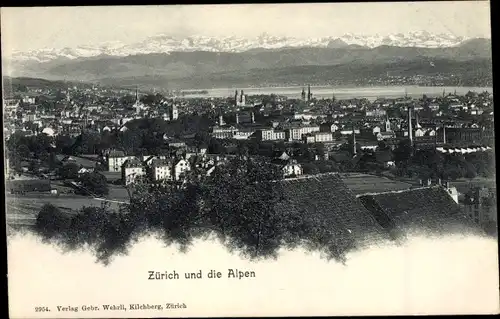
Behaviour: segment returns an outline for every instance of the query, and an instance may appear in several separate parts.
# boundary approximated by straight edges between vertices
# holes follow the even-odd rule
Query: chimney
[[[408,137],[411,145],[413,142],[413,138],[412,133],[413,135],[412,128],[412,110],[410,106],[408,108]]]
[[[427,186],[431,186],[432,182],[433,181],[429,178],[428,180],[427,178]]]
[[[254,112],[251,112],[251,119],[252,123],[255,123],[255,119]]]
[[[438,178],[438,185],[440,185],[441,187],[442,183],[441,178]]]
[[[419,183],[422,187],[423,185],[423,180],[421,179],[419,179]]]
[[[446,134],[445,125],[443,125],[443,144],[446,144]]]
[[[447,181],[446,180],[445,185],[448,190],[450,188],[450,184],[449,181]]]
[[[353,155],[356,155],[357,152],[356,145],[355,131],[354,126],[352,127],[353,131]]]
[[[236,124],[239,124],[239,115],[240,114],[236,113]]]

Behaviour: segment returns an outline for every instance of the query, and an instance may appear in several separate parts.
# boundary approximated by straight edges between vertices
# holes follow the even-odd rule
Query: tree
[[[106,195],[109,193],[109,190],[106,178],[105,176],[101,174],[96,172],[90,173],[85,173],[80,176],[79,180],[82,186],[86,191],[99,196]]]
[[[413,147],[410,142],[409,140],[404,140],[402,141],[401,141],[393,152],[396,163],[400,163],[398,164],[403,165],[407,164],[411,157],[413,153]]]
[[[67,163],[61,167],[59,174],[63,179],[77,179],[78,177],[78,173],[80,169],[80,168],[77,164],[73,163]]]
[[[303,172],[304,174],[313,175],[313,174],[317,174],[321,171],[319,169],[315,164],[311,163],[304,163],[305,164],[302,164]]]
[[[29,168],[28,168],[30,172],[34,173],[38,173],[40,168],[40,165],[38,161],[36,160],[31,160],[29,164]]]
[[[29,158],[30,154],[30,151],[27,145],[23,144],[22,144],[17,147],[17,154],[18,154],[20,158],[24,159]]]

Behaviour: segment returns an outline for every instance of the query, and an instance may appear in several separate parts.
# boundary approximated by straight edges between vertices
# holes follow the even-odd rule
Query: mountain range
[[[362,35],[346,34],[340,37],[326,37],[307,39],[303,39],[291,37],[278,37],[269,35],[265,33],[255,38],[223,37],[193,36],[182,38],[160,34],[132,44],[124,44],[117,41],[104,43],[96,46],[80,46],[73,48],[68,47],[59,49],[54,48],[34,50],[23,52],[11,52],[10,59],[17,61],[29,61],[46,62],[58,59],[73,59],[105,55],[110,56],[122,56],[146,54],[176,52],[197,51],[220,52],[242,52],[254,49],[274,49],[308,47],[318,47],[323,48],[330,47],[335,48],[353,45],[371,48],[383,45],[402,47],[417,47],[428,48],[451,47],[458,45],[467,39],[447,34],[432,34],[425,31],[417,32],[403,33],[384,35]]]
[[[53,80],[86,81],[105,82],[110,85],[127,83],[144,84],[172,88],[205,88],[215,85],[238,85],[253,77],[262,83],[284,84],[288,78],[300,81],[301,67],[317,70],[321,76],[316,81],[314,73],[307,81],[328,82],[334,75],[320,71],[325,67],[330,70],[353,70],[345,74],[354,78],[371,72],[372,77],[396,68],[407,75],[410,69],[414,72],[453,72],[452,66],[460,70],[478,71],[470,69],[466,64],[479,67],[480,72],[487,74],[491,68],[491,41],[487,39],[466,39],[445,35],[433,35],[426,32],[415,32],[410,34],[401,34],[385,36],[365,36],[345,35],[339,38],[299,39],[262,35],[255,39],[196,37],[181,39],[163,35],[154,36],[138,43],[127,45],[112,43],[96,47],[16,53],[3,61],[4,73],[13,76],[35,77]]]

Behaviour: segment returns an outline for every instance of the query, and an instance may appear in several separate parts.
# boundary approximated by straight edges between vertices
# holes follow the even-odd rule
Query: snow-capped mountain
[[[103,55],[120,57],[130,55],[160,53],[168,53],[174,51],[199,51],[222,52],[241,52],[253,49],[272,49],[302,47],[332,47],[337,48],[343,45],[357,45],[372,48],[384,45],[402,47],[416,47],[429,48],[452,47],[458,45],[467,39],[447,34],[431,34],[425,31],[418,31],[404,34],[403,33],[384,35],[362,35],[346,34],[340,37],[327,37],[303,39],[288,37],[279,37],[263,34],[255,38],[225,37],[192,36],[184,38],[180,38],[162,34],[150,37],[137,43],[125,44],[118,42],[110,42],[95,46],[80,46],[72,48],[52,49],[43,49],[24,52],[12,52],[10,56],[12,60],[21,62],[26,61],[46,62],[58,59],[73,59]]]

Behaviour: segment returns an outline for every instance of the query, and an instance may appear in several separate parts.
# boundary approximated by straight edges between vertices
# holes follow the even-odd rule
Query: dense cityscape
[[[469,219],[490,233],[496,233],[496,202],[494,176],[494,153],[493,96],[487,92],[469,92],[464,95],[444,91],[438,96],[365,99],[338,100],[332,90],[332,98],[315,98],[313,86],[298,87],[297,99],[276,95],[246,95],[244,90],[235,90],[234,96],[222,98],[190,98],[181,92],[165,94],[134,89],[113,89],[90,86],[73,85],[65,88],[18,86],[4,102],[5,114],[6,160],[8,223],[12,225],[33,224],[39,212],[48,208],[73,213],[91,206],[118,212],[127,204],[131,207],[144,200],[143,188],[171,187],[181,189],[192,180],[201,180],[212,177],[229,165],[240,166],[249,161],[274,168],[280,173],[275,179],[306,181],[312,177],[339,176],[350,192],[364,201],[367,194],[399,194],[403,191],[443,188]]]

